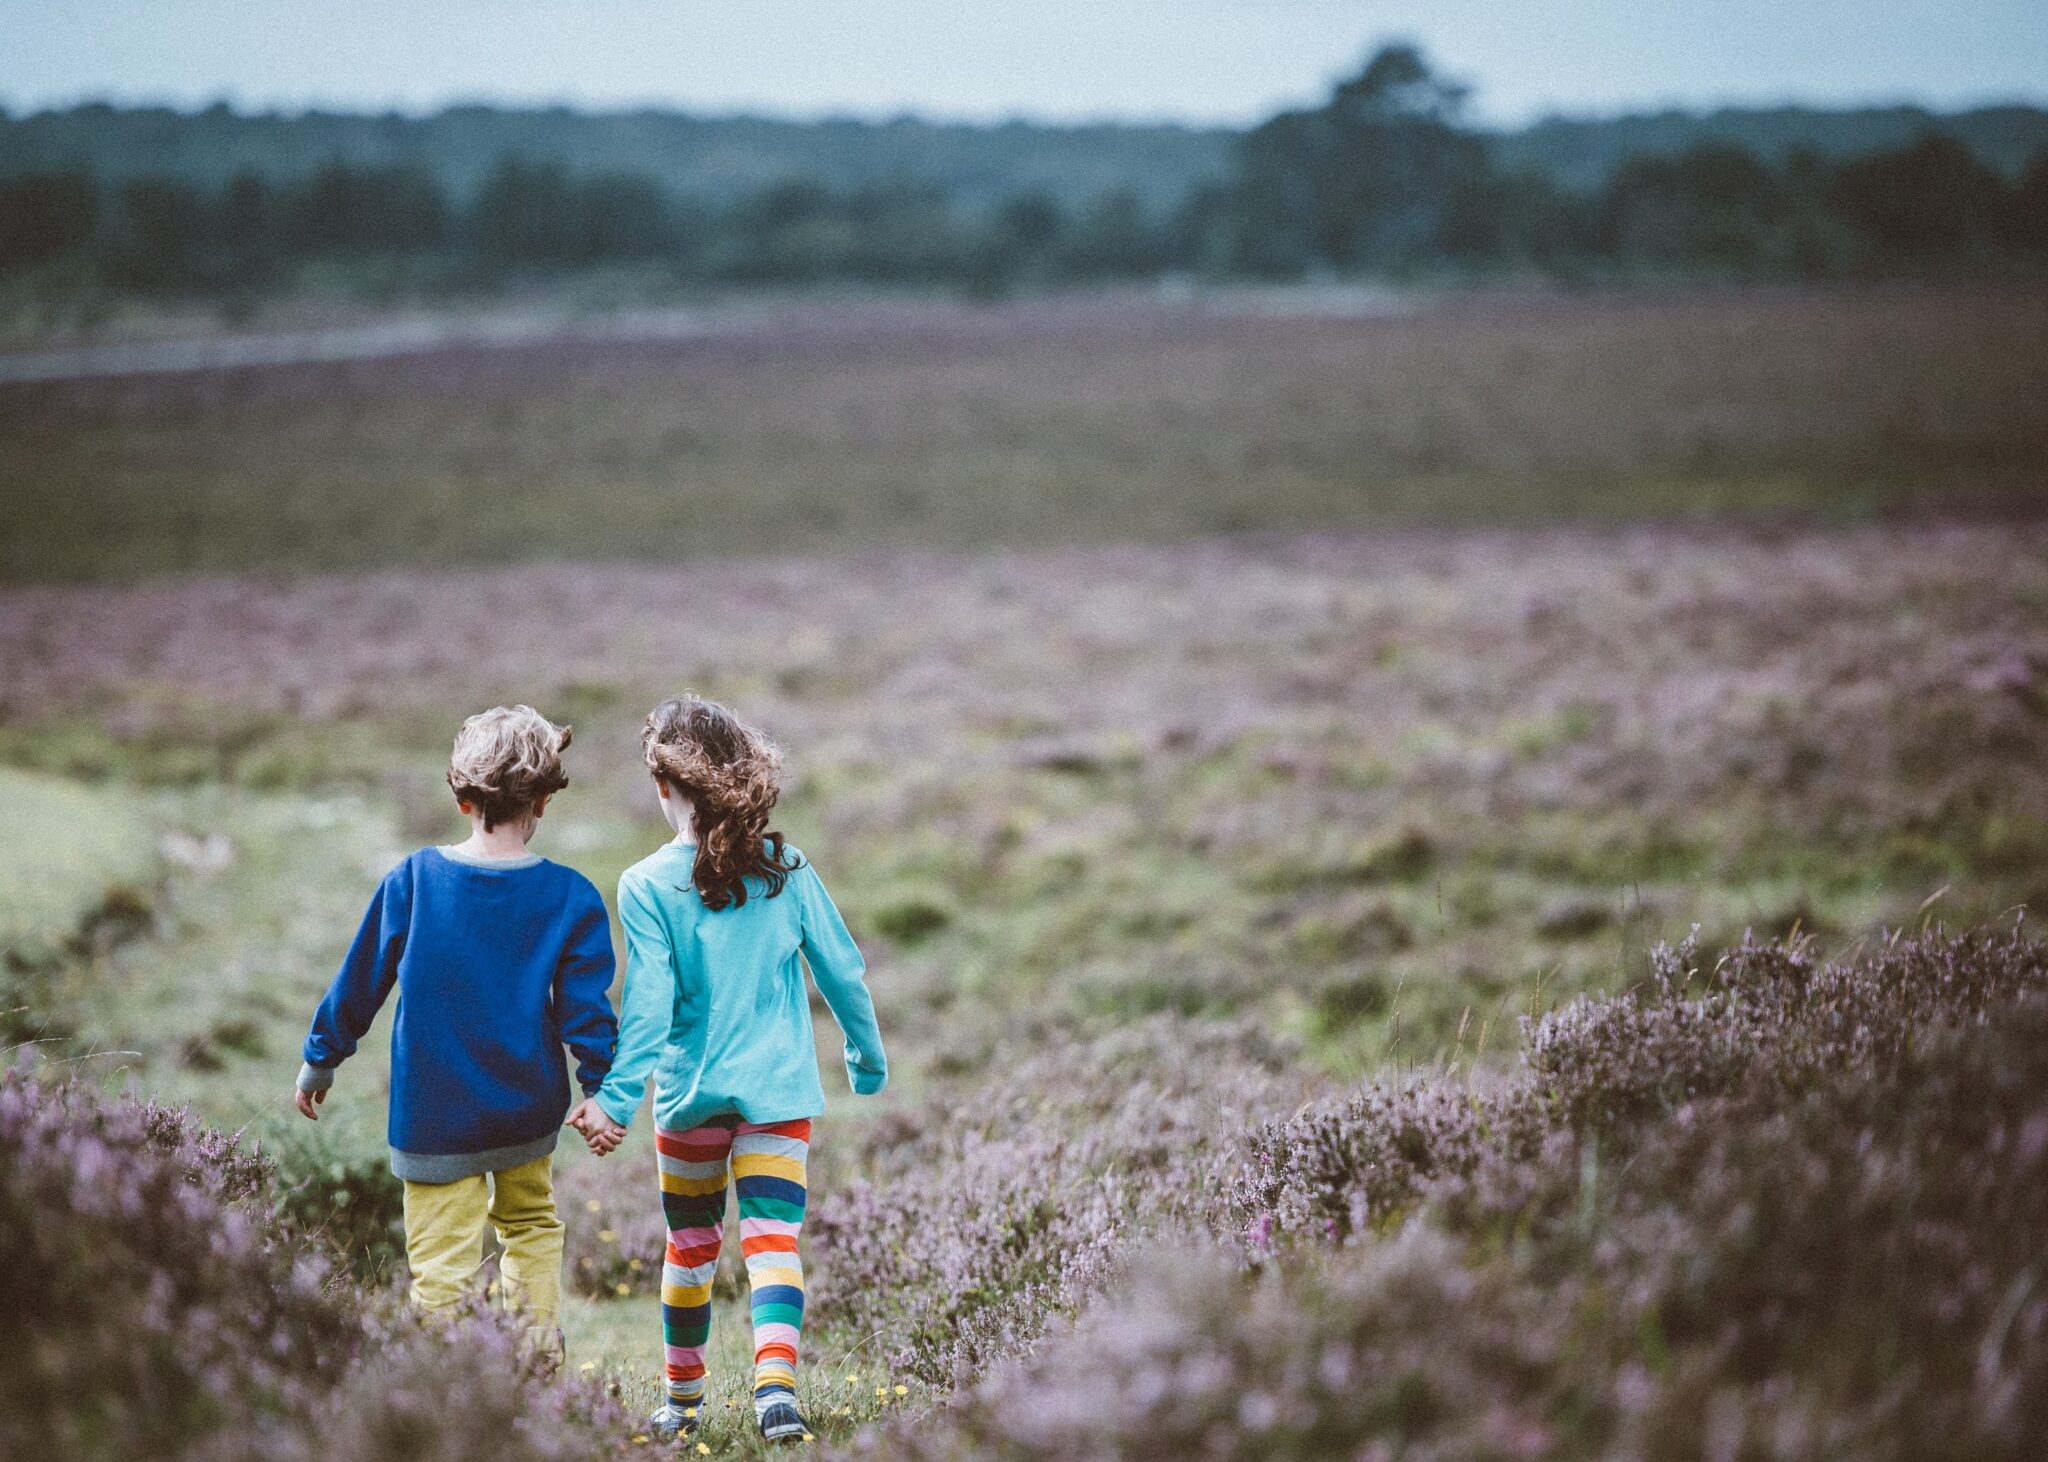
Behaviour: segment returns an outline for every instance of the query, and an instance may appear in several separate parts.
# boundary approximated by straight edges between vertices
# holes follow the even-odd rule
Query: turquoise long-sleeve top
[[[878,1093],[886,1083],[887,1063],[859,950],[809,860],[804,860],[775,898],[751,881],[745,904],[709,910],[691,881],[696,846],[677,840],[625,871],[618,888],[618,908],[626,939],[626,970],[616,1054],[595,1100],[614,1121],[629,1125],[652,1077],[656,1126],[683,1131],[725,1112],[761,1123],[813,1118],[825,1109],[802,961],[807,961],[818,989],[845,1037],[845,1063],[854,1093]]]

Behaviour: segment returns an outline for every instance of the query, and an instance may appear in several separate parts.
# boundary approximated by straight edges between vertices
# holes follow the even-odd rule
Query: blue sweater
[[[570,1103],[562,1045],[578,1059],[577,1077],[586,1095],[597,1091],[613,1059],[618,1026],[607,995],[615,970],[607,912],[595,886],[573,870],[540,858],[485,864],[429,847],[409,856],[383,879],[335,980],[314,1016],[305,1047],[300,1086],[312,1091],[332,1084],[334,1067],[353,1054],[394,985],[400,994],[393,1024],[389,1131],[393,1172],[406,1180],[439,1183],[518,1165],[551,1152]]]
[[[813,867],[805,860],[774,898],[754,879],[745,904],[712,912],[692,885],[695,845],[673,841],[631,868],[619,880],[619,908],[628,954],[617,1060],[595,1099],[621,1125],[631,1122],[652,1077],[656,1126],[682,1132],[724,1112],[758,1124],[814,1117],[825,1109],[804,970],[806,964],[845,1037],[844,1060],[853,1092],[873,1095],[887,1082],[887,1062],[858,949]]]

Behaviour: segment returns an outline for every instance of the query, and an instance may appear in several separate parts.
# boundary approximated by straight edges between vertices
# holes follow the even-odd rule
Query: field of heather
[[[635,742],[646,707],[685,686],[730,701],[789,748],[782,826],[818,865],[867,953],[894,1076],[876,1102],[834,1089],[814,1149],[805,1407],[834,1453],[876,1457],[2029,1458],[2047,1431],[2048,955],[2029,931],[2048,894],[2048,433],[2034,408],[2048,294],[1931,292],[1443,301],[1376,320],[1136,306],[836,315],[723,341],[542,348],[0,389],[0,942],[0,1040],[20,1066],[0,1084],[0,1247],[35,1362],[0,1361],[0,1452],[114,1458],[149,1424],[161,1455],[208,1459],[639,1456],[659,1377],[659,1215],[645,1130],[614,1158],[560,1157],[572,1291],[566,1380],[530,1376],[491,1317],[423,1331],[397,1308],[397,1185],[384,1170],[381,1033],[347,1066],[317,1128],[289,1114],[299,1039],[376,876],[405,849],[458,834],[440,771],[463,713],[522,700],[576,726],[570,777],[535,846],[610,887],[662,834]],[[742,1278],[720,1275],[709,1452],[748,1456]]]
[[[607,338],[602,332],[376,359],[0,386],[0,475],[12,512],[0,549],[0,582],[202,571],[342,570],[542,559],[674,561],[913,546],[964,549],[1350,527],[1787,517],[1846,524],[1916,512],[2003,517],[2042,509],[2048,440],[2038,388],[2048,365],[2048,286],[1365,297],[1343,294],[1121,297],[983,308],[903,304],[770,313],[693,338]]]

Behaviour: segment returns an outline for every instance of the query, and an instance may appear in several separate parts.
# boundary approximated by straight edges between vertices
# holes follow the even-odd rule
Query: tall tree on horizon
[[[1493,175],[1487,144],[1463,124],[1468,88],[1434,73],[1418,47],[1403,43],[1384,46],[1320,108],[1281,114],[1246,135],[1239,147],[1235,210],[1237,264],[1261,274],[1294,274],[1317,267],[1345,270],[1402,267],[1442,253],[1448,222],[1459,214],[1468,198],[1487,189]]]

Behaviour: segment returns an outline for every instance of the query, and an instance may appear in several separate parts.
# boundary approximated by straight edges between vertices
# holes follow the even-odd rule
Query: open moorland
[[[659,1228],[644,1132],[610,1161],[562,1155],[573,1289],[568,1383],[528,1384],[485,1321],[456,1348],[379,1308],[398,1261],[375,1036],[313,1127],[286,1115],[299,1038],[376,874],[404,849],[457,832],[439,772],[456,719],[482,703],[525,699],[577,727],[571,778],[537,845],[609,886],[660,835],[634,742],[646,706],[686,685],[741,706],[790,748],[784,827],[821,869],[864,945],[896,1075],[877,1103],[836,1096],[816,1141],[805,1403],[825,1442],[874,1456],[1866,1457],[2029,1456],[2048,1422],[2048,1304],[2033,1276],[2048,1200],[2047,974],[2026,914],[2048,900],[2048,442],[2031,402],[2048,296],[1900,293],[1462,302],[1369,321],[1138,307],[844,317],[716,342],[469,352],[396,361],[0,389],[7,534],[0,602],[0,1037],[49,1081],[0,1087],[0,1231],[37,1330],[36,1366],[0,1365],[0,1441],[113,1457],[172,1387],[163,1454],[217,1458],[627,1454],[657,1387]],[[710,1450],[740,1453],[745,1327],[736,1272],[722,1277]],[[104,1245],[146,1212],[156,1244],[119,1248],[122,1292],[164,1295],[130,1322],[95,1302]],[[195,1109],[188,1122],[97,1105],[121,1086]]]
[[[1343,295],[1222,296],[1176,304],[1126,297],[981,309],[913,304],[765,315],[755,326],[687,340],[571,339],[352,362],[0,386],[1,580],[565,559],[662,561],[912,546],[958,548],[1393,525],[1776,516],[1853,522],[1902,513],[2011,514],[2041,507],[2048,432],[2038,386],[2048,367],[2048,287],[2017,286],[1595,295],[1474,295],[1405,301]]]

